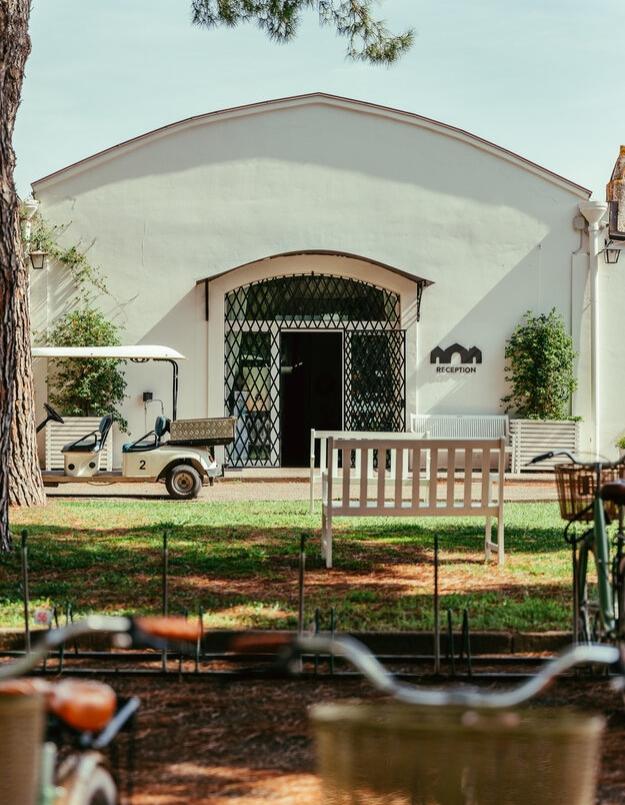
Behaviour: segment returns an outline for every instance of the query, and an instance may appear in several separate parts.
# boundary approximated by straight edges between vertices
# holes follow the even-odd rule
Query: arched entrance
[[[228,450],[227,461],[230,466],[303,466],[308,463],[310,428],[378,431],[403,430],[405,425],[405,331],[401,329],[399,294],[360,280],[328,274],[309,273],[261,279],[225,293],[224,360],[225,412],[238,417],[237,437]]]

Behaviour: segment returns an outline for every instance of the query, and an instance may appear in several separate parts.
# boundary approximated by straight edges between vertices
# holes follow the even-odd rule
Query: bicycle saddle
[[[625,505],[625,480],[619,480],[615,481],[612,481],[602,485],[600,492],[602,500],[609,502],[612,502],[618,505]]]
[[[44,697],[47,710],[59,718],[62,722],[79,732],[99,732],[107,725],[115,713],[117,701],[115,692],[107,685],[96,681],[78,680],[63,680],[54,684],[46,680],[33,678],[8,680],[0,684],[0,694],[17,695],[28,695],[39,694]]]

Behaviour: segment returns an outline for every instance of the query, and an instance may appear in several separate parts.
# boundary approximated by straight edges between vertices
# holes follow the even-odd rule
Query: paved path
[[[227,502],[232,501],[262,501],[309,500],[309,483],[301,480],[241,480],[237,478],[216,481],[213,487],[204,487],[198,498],[203,501]],[[159,498],[168,499],[164,484],[124,484],[104,485],[64,484],[56,488],[49,488],[46,493],[52,498],[58,497],[83,498],[95,497],[100,498]],[[558,499],[553,480],[518,481],[514,479],[506,483],[505,501],[549,501]]]

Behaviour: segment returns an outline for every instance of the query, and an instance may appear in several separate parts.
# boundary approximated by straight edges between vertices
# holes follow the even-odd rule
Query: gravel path
[[[298,480],[268,481],[229,479],[216,481],[213,487],[204,487],[199,495],[199,500],[219,502],[309,500],[309,483]],[[168,498],[163,484],[117,484],[111,485],[89,484],[63,484],[56,488],[49,488],[46,493],[51,497],[61,497],[81,498],[85,497],[112,498],[128,497],[151,498]],[[522,482],[514,480],[507,483],[505,498],[509,502],[518,501],[533,502],[558,500],[554,482]],[[317,489],[317,501],[321,494]]]

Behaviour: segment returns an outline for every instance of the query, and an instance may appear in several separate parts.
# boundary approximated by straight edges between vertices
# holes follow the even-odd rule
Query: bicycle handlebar
[[[527,464],[533,464],[538,463],[551,458],[555,455],[553,451],[548,451],[533,457]]]
[[[625,464],[625,455],[613,462],[609,461],[597,455],[597,461],[583,461],[575,457],[575,455],[565,449],[558,451],[548,451],[533,457],[527,464],[529,465],[536,464],[549,459],[560,456],[566,456],[574,464],[578,466],[584,466],[595,469],[599,464],[602,469],[614,468]]]
[[[430,707],[459,706],[492,709],[507,709],[521,705],[545,689],[554,678],[577,665],[588,663],[614,665],[620,662],[620,651],[617,647],[597,644],[572,646],[557,657],[543,666],[539,673],[528,681],[512,689],[485,693],[476,688],[466,687],[434,688],[419,688],[397,681],[363,644],[351,637],[333,638],[322,635],[294,637],[278,636],[270,644],[274,648],[282,647],[282,659],[289,666],[294,667],[291,661],[307,654],[320,655],[331,655],[345,659],[365,677],[379,691],[405,703]],[[233,650],[252,651],[260,646],[267,648],[268,642],[256,643],[251,635],[232,642]]]
[[[71,640],[93,633],[128,635],[128,645],[142,645],[158,649],[167,648],[167,640],[185,643],[195,642],[199,634],[200,626],[179,617],[142,617],[135,619],[123,616],[109,616],[91,615],[77,622],[68,624],[61,628],[46,631],[39,644],[23,657],[12,663],[0,666],[0,680],[18,677],[30,671],[54,649]]]

